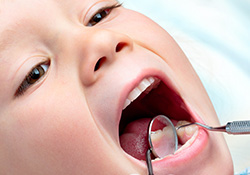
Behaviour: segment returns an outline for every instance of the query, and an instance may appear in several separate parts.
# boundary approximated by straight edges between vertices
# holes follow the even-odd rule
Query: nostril
[[[118,43],[116,47],[116,52],[120,52],[127,44],[124,42],[120,42],[122,43]]]
[[[99,59],[95,66],[95,67],[94,71],[97,71],[103,64],[106,60],[106,57],[103,57]]]

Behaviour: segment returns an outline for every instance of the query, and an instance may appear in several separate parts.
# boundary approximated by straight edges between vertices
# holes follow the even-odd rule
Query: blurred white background
[[[250,120],[250,28],[250,0],[188,0],[123,0],[123,5],[128,8],[138,11],[148,16],[158,23],[172,35],[182,48],[190,60],[201,79],[213,103],[220,120],[221,124],[225,124],[229,121],[238,120]],[[250,135],[240,136],[234,136],[225,134],[234,162],[235,172],[240,172],[250,166]]]

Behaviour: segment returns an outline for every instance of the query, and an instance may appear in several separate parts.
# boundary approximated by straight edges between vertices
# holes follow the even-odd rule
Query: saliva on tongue
[[[149,148],[147,135],[148,131],[148,126],[151,120],[151,118],[143,118],[132,122],[127,125],[122,135],[120,135],[120,143],[123,150],[135,158],[139,159],[140,160],[146,160],[146,152]]]

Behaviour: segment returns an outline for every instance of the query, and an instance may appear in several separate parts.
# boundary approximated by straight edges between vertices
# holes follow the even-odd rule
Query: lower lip
[[[198,133],[195,139],[191,145],[185,148],[177,153],[173,155],[168,156],[162,159],[153,161],[152,164],[155,169],[166,169],[162,167],[166,167],[168,169],[174,169],[182,167],[181,169],[186,168],[184,167],[192,165],[192,162],[197,160],[194,159],[201,156],[201,151],[202,153],[205,149],[208,143],[208,140],[209,136],[207,131],[201,128],[199,128]],[[197,114],[197,113],[193,111],[191,107],[188,104],[187,107],[194,120],[197,122],[204,123],[201,119]]]

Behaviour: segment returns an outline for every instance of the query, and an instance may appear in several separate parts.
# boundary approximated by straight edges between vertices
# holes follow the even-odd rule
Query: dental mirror
[[[151,152],[157,158],[163,158],[167,156],[167,155],[174,154],[174,153],[178,148],[178,139],[176,129],[170,119],[163,115],[159,115],[155,117],[154,117],[149,124],[148,133],[149,150],[147,152],[146,156],[146,160],[148,168],[149,175],[153,175],[153,171],[151,159]]]
[[[168,155],[173,154],[177,150],[178,146],[178,139],[175,127],[174,126],[170,119],[163,115],[158,115],[152,120],[149,126],[148,135],[148,139],[150,148],[152,152],[156,158],[162,158]]]

